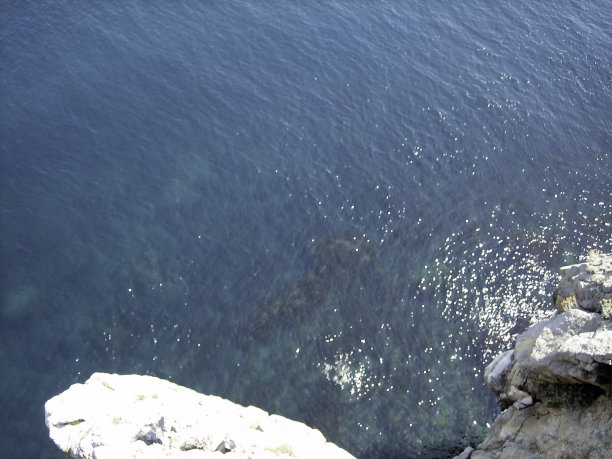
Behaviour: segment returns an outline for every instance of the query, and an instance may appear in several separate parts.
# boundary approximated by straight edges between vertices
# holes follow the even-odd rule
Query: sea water
[[[499,352],[511,346],[517,333],[552,312],[551,295],[561,266],[579,261],[590,249],[610,250],[612,240],[612,5],[606,1],[560,2],[274,1],[61,1],[1,2],[1,197],[0,354],[2,422],[0,440],[4,457],[63,457],[47,437],[43,402],[96,371],[150,374],[308,423],[358,457],[448,457],[479,441],[500,408],[483,381],[483,367]]]

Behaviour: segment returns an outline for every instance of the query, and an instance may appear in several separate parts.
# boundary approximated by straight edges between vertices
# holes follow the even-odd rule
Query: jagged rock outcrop
[[[577,308],[591,312],[597,312],[607,319],[612,319],[612,254],[591,253],[586,262],[561,268],[562,279],[553,293],[553,299],[558,311],[564,312],[570,309]]]
[[[539,398],[549,385],[556,384],[574,385],[588,384],[605,391],[610,389],[612,382],[612,321],[603,319],[601,315],[586,312],[579,309],[573,309],[536,324],[517,338],[515,348],[502,354],[485,369],[485,378],[491,389],[499,395],[502,402],[509,404],[528,396]]]
[[[603,458],[610,457],[612,449],[612,318],[610,306],[612,302],[612,254],[592,253],[585,263],[565,267],[561,269],[563,277],[553,295],[557,310],[551,318],[536,324],[518,337],[514,348],[499,355],[485,370],[485,381],[498,396],[505,410],[498,416],[486,438],[476,449],[468,448],[458,458]]]
[[[74,384],[64,392],[52,398],[45,404],[46,422],[52,439],[69,457],[94,459],[135,458],[296,458],[321,457],[343,459],[354,458],[348,452],[327,441],[320,432],[296,421],[268,413],[256,407],[244,407],[219,397],[201,394],[192,390],[152,376],[95,373],[83,384]]]

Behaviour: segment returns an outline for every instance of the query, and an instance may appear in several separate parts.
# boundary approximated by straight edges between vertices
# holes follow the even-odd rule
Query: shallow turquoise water
[[[156,2],[87,4],[68,2],[2,4],[1,138],[1,255],[0,364],[4,375],[1,401],[6,413],[0,436],[8,457],[54,456],[43,421],[43,401],[97,371],[155,374],[199,390],[305,421],[359,457],[445,457],[477,439],[499,409],[482,380],[483,365],[512,342],[514,335],[551,312],[550,297],[560,266],[577,260],[593,247],[610,251],[612,215],[611,145],[612,9],[606,2],[557,3],[555,9],[520,1],[494,6],[475,1],[459,6],[374,2],[307,2],[292,6],[277,2]]]

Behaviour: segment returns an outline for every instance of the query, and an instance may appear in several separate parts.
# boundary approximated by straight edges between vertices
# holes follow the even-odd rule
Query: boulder
[[[352,455],[330,442],[318,431],[298,422],[276,415],[271,415],[256,407],[245,407],[216,396],[205,395],[162,379],[150,376],[95,373],[83,384],[74,384],[64,392],[47,401],[45,405],[46,421],[51,438],[62,451],[72,458],[104,459],[109,458],[246,458],[319,457],[350,459]]]

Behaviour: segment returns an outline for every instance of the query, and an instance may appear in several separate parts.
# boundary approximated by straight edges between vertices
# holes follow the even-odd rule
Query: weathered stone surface
[[[490,363],[485,369],[485,380],[489,386],[500,398],[500,400],[504,405],[508,405],[528,397],[528,393],[520,390],[516,387],[509,384],[508,379],[508,373],[512,370],[514,350],[508,350],[501,354]]]
[[[463,452],[461,458],[607,458],[612,450],[612,323],[606,309],[612,301],[612,254],[590,254],[587,262],[562,268],[563,278],[555,291],[556,313],[550,318],[536,324],[517,337],[515,348],[498,356],[485,370],[485,380],[494,392],[498,394],[505,409],[498,417],[484,441],[477,449]]]
[[[509,350],[504,352],[494,359],[485,369],[485,380],[491,389],[498,395],[506,390],[506,376],[512,367],[513,357],[513,350]]]
[[[556,307],[561,313],[573,308],[578,308],[586,311],[602,313],[602,306],[605,308],[612,300],[612,254],[606,254],[591,252],[588,257],[586,262],[561,268],[562,278],[553,295]]]
[[[244,407],[219,397],[201,394],[192,390],[152,376],[95,373],[85,384],[76,384],[45,403],[46,421],[51,437],[58,447],[74,458],[188,458],[246,458],[319,457],[348,459],[354,457],[325,439],[320,432],[301,423],[268,413],[256,407]]]
[[[483,457],[503,458],[507,457],[516,458],[532,457],[537,458],[609,458],[612,445],[612,398],[603,395],[586,407],[568,406],[553,408],[541,402],[522,409],[510,407],[499,415],[485,440],[476,450],[488,454]],[[471,458],[481,457],[472,453]]]
[[[523,390],[537,397],[543,386],[549,384],[589,384],[597,386],[608,392],[612,387],[612,321],[602,319],[602,315],[585,312],[579,309],[573,309],[535,325],[517,338],[513,356],[513,367],[507,374],[507,380],[510,386]]]
[[[545,321],[539,322],[518,337],[515,348],[500,355],[485,368],[485,380],[503,403],[510,404],[531,395],[537,396],[547,384],[591,384],[601,388],[609,393],[612,388],[612,321],[603,319],[602,315],[585,312],[579,309],[571,309],[565,313],[559,314]]]

